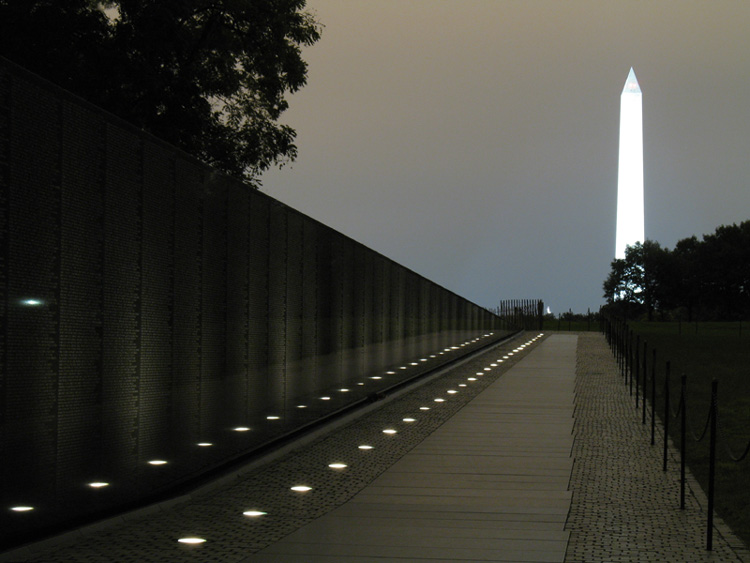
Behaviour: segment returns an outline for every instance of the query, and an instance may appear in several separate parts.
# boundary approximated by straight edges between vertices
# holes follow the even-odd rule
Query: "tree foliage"
[[[288,103],[284,96],[301,88],[307,80],[307,66],[301,56],[301,47],[314,44],[320,37],[321,26],[305,8],[306,0],[121,0],[102,2],[89,0],[0,0],[0,51],[2,55],[190,153],[225,172],[255,183],[262,170],[293,160],[297,154],[294,129],[278,122]]]
[[[695,236],[678,241],[673,250],[661,247],[657,242],[649,240],[627,247],[625,259],[616,259],[611,264],[611,271],[602,286],[609,306],[627,317],[646,316],[651,319],[656,312],[662,316],[709,320],[714,319],[728,320],[747,317],[750,312],[750,221],[744,221],[738,225],[722,226],[700,240]]]

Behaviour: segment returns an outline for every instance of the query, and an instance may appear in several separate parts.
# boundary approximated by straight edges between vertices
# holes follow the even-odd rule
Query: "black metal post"
[[[652,360],[651,364],[652,368],[651,381],[651,439],[650,444],[655,446],[655,416],[656,408],[655,410],[656,390],[656,351],[654,347],[652,350]]]
[[[634,358],[633,345],[634,335],[632,330],[629,329],[628,332],[627,357],[628,367],[626,380],[626,384],[630,385],[632,379],[633,373],[633,356]]]
[[[632,381],[634,366],[633,368],[634,354],[634,334],[631,328],[628,331],[628,371],[626,383],[630,386],[632,385]],[[631,390],[631,396],[632,394],[632,388]]]
[[[641,391],[642,397],[642,424],[646,424],[646,407],[647,385],[647,378],[648,374],[647,365],[647,344],[644,340],[643,361],[643,379]]]
[[[635,359],[634,357],[633,367],[635,371],[635,377],[638,378],[638,373],[640,360],[639,356],[640,344],[640,337],[636,335],[635,354]],[[631,372],[630,385],[630,394],[632,397],[633,391],[633,375]],[[636,392],[637,390],[637,383],[636,385]],[[636,406],[639,404],[636,402]],[[636,396],[636,400],[637,401],[637,394]]]
[[[718,381],[713,378],[711,389],[710,426],[709,482],[708,489],[708,500],[707,543],[707,550],[712,550],[713,538],[713,515],[714,509],[715,487],[716,449],[717,435],[716,437],[718,408],[717,403]]]
[[[670,362],[666,361],[665,374],[664,401],[665,406],[664,411],[664,429],[663,452],[663,471],[667,472],[668,452],[668,443],[669,425],[671,417],[670,392]]]
[[[681,393],[680,402],[681,424],[681,440],[680,450],[681,456],[680,465],[680,508],[685,509],[685,488],[686,442],[686,393],[687,377],[684,373],[681,377]]]

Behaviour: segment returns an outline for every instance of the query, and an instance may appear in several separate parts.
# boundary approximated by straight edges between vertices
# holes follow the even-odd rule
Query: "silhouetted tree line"
[[[305,8],[306,0],[0,0],[0,55],[44,77],[145,130],[173,144],[222,171],[258,186],[258,174],[273,165],[281,165],[297,156],[296,131],[278,121],[288,105],[284,94],[296,91],[306,83],[307,65],[301,57],[301,48],[317,42],[322,27]]]
[[[603,284],[604,296],[607,300],[607,308],[619,315],[629,318],[665,319],[700,320],[737,320],[747,318],[750,313],[750,220],[738,224],[719,226],[713,234],[703,235],[701,241],[695,236],[678,241],[673,250],[661,247],[658,242],[649,240],[627,247],[625,259],[615,259],[611,265],[611,271]]]

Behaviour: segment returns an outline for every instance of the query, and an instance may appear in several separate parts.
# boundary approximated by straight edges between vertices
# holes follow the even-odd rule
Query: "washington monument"
[[[634,72],[631,67],[621,95],[618,176],[617,209],[616,238],[615,258],[624,258],[626,246],[644,241],[644,192],[643,169],[642,97],[642,93]]]

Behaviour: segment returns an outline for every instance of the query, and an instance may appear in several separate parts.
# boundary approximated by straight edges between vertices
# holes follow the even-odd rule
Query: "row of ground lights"
[[[430,355],[429,358],[437,358],[438,355],[442,355],[479,341],[481,338],[485,338],[493,335],[495,333],[490,333],[458,345],[446,348],[437,354]],[[109,487],[110,483],[102,481],[88,483],[87,486],[97,489]],[[168,461],[163,459],[154,459],[147,462],[150,466],[163,466],[168,464]],[[10,509],[15,512],[29,512],[35,509],[31,506],[15,506]],[[232,431],[239,432],[246,432],[251,430],[251,427],[239,426],[232,429]],[[40,305],[42,301],[38,301],[29,299],[22,302],[26,305]],[[199,447],[212,447],[214,443],[205,441],[195,444]],[[265,420],[272,421],[277,421],[282,418],[277,415],[268,415]],[[328,401],[333,398],[330,396],[321,396],[318,400]],[[341,388],[336,391],[342,393],[346,393],[351,391],[347,388]],[[373,376],[369,379],[378,380],[383,379],[382,376]],[[305,409],[308,405],[301,404],[296,406],[299,409]],[[385,375],[395,375],[397,371],[387,371]],[[417,362],[411,362],[409,366],[416,366],[421,365]],[[419,362],[429,362],[428,358],[421,358]],[[408,366],[400,366],[399,370],[407,370]],[[360,382],[356,385],[363,386],[365,382]]]
[[[491,370],[507,360],[513,355],[522,351],[543,336],[542,332],[535,337],[499,358],[485,367],[480,371],[476,372],[475,377],[470,377],[466,379],[471,382],[478,380],[477,377],[481,377]],[[465,387],[467,384],[459,384],[459,387]]]
[[[420,359],[387,371],[382,375],[369,376],[369,380],[381,381],[387,376],[397,375],[400,371],[409,369],[430,361],[430,359],[435,359],[442,355],[458,350],[464,347],[480,341],[480,340],[494,335],[494,331],[474,339],[469,340],[457,345],[445,348],[444,350]],[[319,400],[327,401],[332,399],[332,396],[321,396]],[[342,393],[350,392],[351,390],[347,388],[341,388],[336,391]],[[308,405],[300,404],[296,408],[301,409],[308,408]],[[366,382],[357,382],[356,386],[364,386]]]
[[[541,333],[536,336],[495,361],[481,371],[476,373],[477,376],[484,376],[486,371],[489,371],[515,354],[519,353],[542,337],[544,333]],[[186,544],[199,544],[207,542],[205,538],[195,537],[180,538],[178,542]],[[256,518],[267,515],[267,512],[260,510],[254,509],[245,511],[242,514],[247,517]],[[293,486],[289,489],[298,493],[306,493],[314,489],[312,486],[302,484]],[[348,467],[347,463],[339,462],[328,464],[329,468],[336,470],[342,470]],[[382,430],[382,433],[392,436],[398,433],[397,429],[393,427],[389,427]],[[368,451],[374,449],[374,446],[367,444],[362,444],[357,447],[363,451]],[[418,420],[412,417],[404,417],[401,422],[411,424]],[[449,389],[445,392],[449,395],[453,395],[459,392],[454,389]],[[440,397],[436,397],[433,402],[442,403],[447,399]],[[419,411],[428,411],[432,407],[420,406]],[[469,377],[467,381],[477,381],[477,377]],[[457,387],[466,387],[467,385],[462,383]]]
[[[466,341],[456,346],[447,347],[442,352],[428,356],[435,359],[438,355],[444,355],[495,334],[491,332],[475,339]],[[17,513],[32,512],[36,507],[26,505],[12,506],[10,510]],[[179,543],[195,544],[206,542],[201,538],[180,538]],[[98,489],[108,487],[110,483],[102,481],[87,483],[90,488]],[[156,459],[147,461],[148,465],[157,466],[167,465],[168,461],[161,459]],[[242,513],[246,516],[255,517],[266,515],[263,511],[250,510]],[[299,485],[291,488],[296,492],[307,492],[313,489],[303,485]],[[347,465],[342,463],[333,463],[328,466],[336,470],[346,469]],[[237,432],[246,432],[252,429],[244,426],[238,426],[231,430]],[[195,445],[202,447],[210,447],[215,444],[208,442],[200,442]],[[364,451],[373,449],[373,446],[365,444],[357,447]],[[278,415],[270,415],[265,418],[270,421],[281,420]],[[382,431],[388,435],[396,434],[397,430],[389,428]],[[541,336],[538,336],[514,351],[519,351]],[[403,422],[410,423],[417,422],[414,418],[408,417],[403,419]],[[458,393],[458,390],[451,389],[446,392],[450,395]],[[331,396],[321,396],[320,400],[331,400]],[[344,393],[351,391],[346,388],[342,388],[337,391]],[[387,371],[385,375],[396,375],[396,371]],[[442,403],[445,399],[436,397],[435,402]],[[423,405],[419,410],[426,411],[431,409]],[[380,380],[382,376],[374,376],[370,379]],[[419,366],[418,362],[411,362],[410,366]],[[427,362],[429,358],[421,358],[420,362]],[[408,366],[401,366],[399,370],[407,370]],[[307,405],[298,405],[297,408],[304,409]],[[459,384],[459,387],[466,387],[466,384]],[[476,378],[469,378],[473,382]],[[358,385],[365,385],[361,381]],[[498,364],[490,364],[494,367]],[[478,375],[484,375],[481,371]]]

